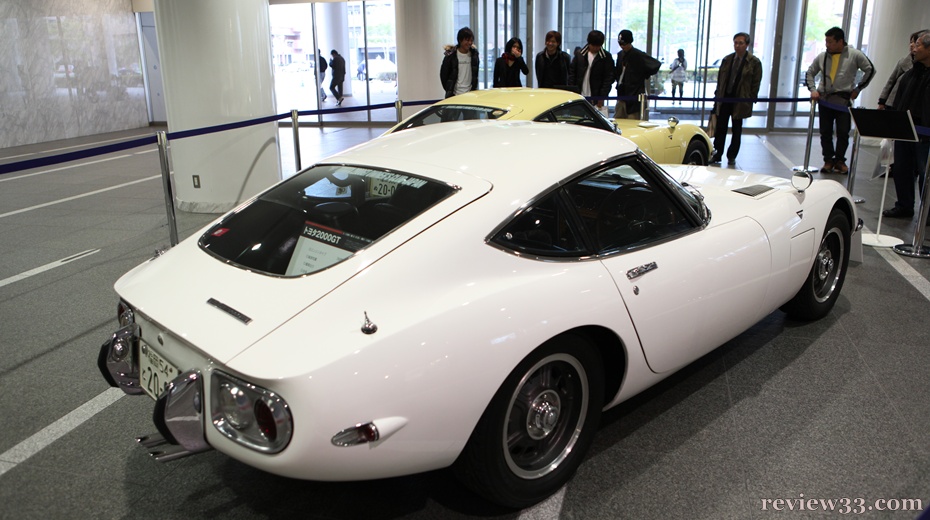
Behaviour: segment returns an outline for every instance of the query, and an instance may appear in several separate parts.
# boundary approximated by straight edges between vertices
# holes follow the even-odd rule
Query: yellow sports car
[[[388,133],[430,124],[467,119],[506,119],[579,124],[618,133],[631,140],[645,153],[656,162],[708,165],[712,143],[706,133],[696,125],[684,123],[679,124],[677,118],[669,117],[667,124],[645,121],[622,119],[611,121],[605,117],[581,95],[566,90],[522,88],[500,88],[475,91],[441,100],[389,129]]]

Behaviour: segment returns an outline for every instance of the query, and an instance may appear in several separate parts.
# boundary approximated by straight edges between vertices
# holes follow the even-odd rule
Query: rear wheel
[[[486,409],[453,469],[463,483],[491,501],[508,507],[522,508],[535,504],[555,492],[568,481],[582,461],[598,426],[603,399],[603,376],[600,355],[592,345],[578,336],[566,334],[546,342],[523,360],[506,379]]]
[[[841,210],[834,208],[829,217],[822,240],[809,275],[796,295],[781,308],[792,318],[802,320],[814,320],[822,318],[831,310],[839,296],[846,274],[850,253],[849,249],[851,233],[848,219]]]
[[[684,157],[683,164],[700,165],[707,165],[709,161],[709,151],[707,145],[701,141],[696,139],[689,144]]]

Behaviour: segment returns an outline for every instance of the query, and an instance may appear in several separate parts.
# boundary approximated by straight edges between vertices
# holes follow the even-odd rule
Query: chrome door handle
[[[657,269],[657,264],[654,262],[650,262],[650,263],[642,265],[638,267],[628,270],[626,274],[628,279],[631,280],[637,278],[650,271]]]

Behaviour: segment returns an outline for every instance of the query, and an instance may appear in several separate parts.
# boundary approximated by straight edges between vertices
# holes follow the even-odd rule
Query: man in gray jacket
[[[811,100],[815,103],[823,101],[833,106],[820,105],[820,138],[824,162],[821,172],[847,174],[848,170],[845,154],[848,147],[851,118],[848,108],[872,79],[875,72],[872,63],[865,54],[847,45],[844,31],[838,27],[834,27],[825,32],[825,41],[826,51],[817,56],[806,72],[806,84],[811,93]],[[834,124],[836,128],[836,143],[834,148],[833,138]],[[857,74],[861,71],[863,76],[857,83]],[[816,85],[815,78],[820,74],[820,82]]]

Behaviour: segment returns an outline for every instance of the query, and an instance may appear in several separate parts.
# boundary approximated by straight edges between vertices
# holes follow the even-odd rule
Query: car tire
[[[840,209],[834,208],[827,220],[825,231],[809,274],[799,291],[789,302],[781,307],[793,319],[808,321],[819,319],[826,315],[833,307],[838,298],[844,282],[849,262],[851,230],[848,218]]]
[[[699,140],[693,140],[688,146],[684,155],[683,164],[702,165],[706,166],[709,162],[709,151],[706,143]]]
[[[537,503],[561,488],[571,477],[585,456],[598,427],[603,400],[604,387],[601,356],[592,344],[575,334],[564,334],[546,342],[521,361],[500,387],[483,414],[464,449],[452,468],[461,482],[490,501],[511,508],[524,508]]]

